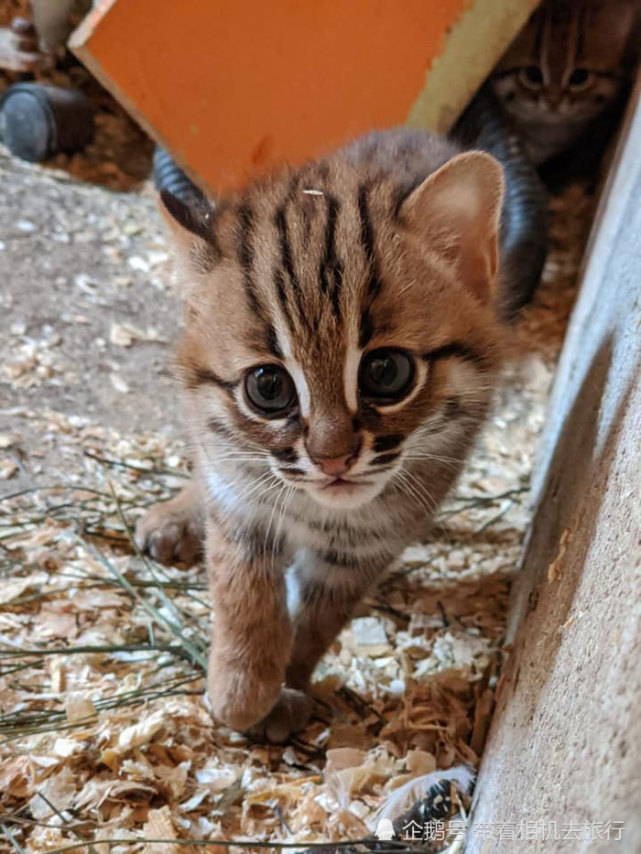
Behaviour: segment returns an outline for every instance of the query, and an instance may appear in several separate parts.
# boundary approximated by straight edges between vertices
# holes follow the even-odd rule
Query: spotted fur
[[[215,617],[208,690],[215,717],[241,729],[291,713],[292,691],[305,691],[314,667],[366,591],[407,544],[425,534],[432,513],[457,476],[485,414],[502,350],[494,303],[503,179],[500,167],[487,153],[459,151],[455,144],[417,132],[393,131],[371,135],[330,157],[256,182],[204,214],[180,208],[173,199],[164,207],[181,244],[188,318],[179,356],[199,486],[190,493],[203,522]],[[382,402],[363,393],[363,360],[384,348],[400,350],[409,361],[407,386],[401,399]],[[258,411],[248,396],[247,376],[260,364],[284,367],[295,386],[295,402],[278,416]],[[164,525],[162,505],[140,524],[139,537],[151,550]],[[280,734],[304,722],[287,720]]]

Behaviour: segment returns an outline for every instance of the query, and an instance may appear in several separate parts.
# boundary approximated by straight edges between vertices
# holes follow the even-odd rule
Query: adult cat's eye
[[[297,399],[295,386],[292,379],[285,369],[278,365],[263,365],[252,369],[245,375],[245,387],[246,395],[253,408],[263,415],[270,417],[275,417],[286,414],[294,405]]]
[[[520,69],[519,76],[522,83],[527,87],[533,89],[537,89],[541,88],[544,82],[543,74],[540,68],[532,65]]]
[[[359,369],[359,387],[361,395],[365,398],[383,403],[394,403],[406,396],[409,392],[413,384],[415,373],[415,364],[413,358],[403,350],[395,349],[378,349],[365,354],[361,361]]]
[[[568,84],[572,89],[579,90],[583,89],[591,82],[591,74],[587,69],[581,68],[575,68],[573,71],[568,80]]]

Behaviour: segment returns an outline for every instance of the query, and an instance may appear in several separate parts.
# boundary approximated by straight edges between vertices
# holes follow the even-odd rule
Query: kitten
[[[495,304],[503,181],[500,164],[485,152],[462,152],[454,143],[419,132],[399,130],[374,134],[325,159],[256,182],[212,208],[191,207],[164,193],[165,214],[180,246],[187,307],[186,326],[179,358],[195,455],[195,479],[177,498],[155,507],[137,526],[137,541],[159,560],[192,557],[203,535],[215,617],[207,682],[212,712],[223,723],[279,742],[306,723],[310,708],[307,690],[315,665],[349,619],[357,603],[407,544],[425,535],[431,515],[457,477],[486,412],[502,352]]]
[[[523,141],[525,151],[533,163],[541,164],[562,154],[585,138],[589,139],[589,147],[594,148],[596,135],[600,146],[612,128],[626,94],[631,68],[636,58],[638,35],[638,3],[633,0],[545,0],[532,16],[526,26],[512,44],[490,77],[490,85]]]

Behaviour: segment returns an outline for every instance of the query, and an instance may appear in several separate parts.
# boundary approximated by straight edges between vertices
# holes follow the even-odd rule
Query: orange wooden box
[[[534,0],[243,0],[102,0],[72,36],[70,46],[87,66],[200,184],[212,192],[239,183],[249,174],[285,160],[297,162],[326,151],[367,130],[405,123],[445,130],[535,6]]]

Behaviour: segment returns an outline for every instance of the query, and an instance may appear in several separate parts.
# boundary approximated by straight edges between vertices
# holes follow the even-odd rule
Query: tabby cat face
[[[549,0],[541,5],[504,56],[491,79],[492,87],[509,113],[521,121],[546,125],[588,122],[602,112],[617,96],[625,79],[625,51],[632,30],[634,3],[626,0]]]
[[[330,508],[349,509],[373,500],[410,460],[445,456],[471,419],[480,419],[487,400],[490,376],[496,366],[496,337],[492,299],[497,263],[497,237],[502,191],[501,167],[487,155],[473,152],[454,157],[411,192],[386,175],[370,175],[340,156],[268,180],[204,213],[189,211],[171,196],[163,199],[183,246],[188,312],[180,363],[191,400],[192,421],[196,426],[202,462],[216,484],[242,471],[261,483],[291,486]]]
[[[601,113],[617,96],[622,80],[615,74],[606,74],[583,65],[552,69],[532,58],[524,58],[519,64],[493,78],[493,89],[504,104],[508,112],[523,120],[545,124],[589,121]]]

